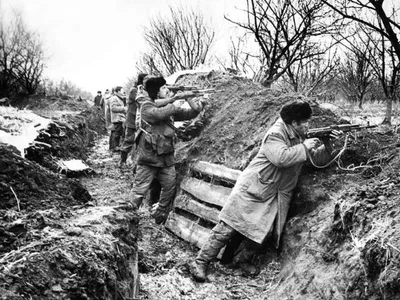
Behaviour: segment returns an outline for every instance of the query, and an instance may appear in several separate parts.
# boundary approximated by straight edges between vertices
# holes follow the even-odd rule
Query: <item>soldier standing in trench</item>
[[[125,135],[123,143],[121,149],[120,167],[125,166],[127,158],[129,153],[132,149],[135,142],[136,124],[137,104],[136,99],[138,88],[140,89],[143,83],[143,80],[148,74],[140,73],[135,84],[130,91],[128,99],[125,126]],[[132,160],[134,160],[135,153],[132,151]]]
[[[104,113],[105,117],[106,129],[109,135],[109,150],[112,151],[113,149],[112,133],[113,127],[111,120],[111,109],[110,104],[111,98],[114,93],[114,89],[116,88],[112,88],[111,93],[106,93],[104,97]]]
[[[176,178],[174,148],[176,137],[175,129],[173,125],[173,121],[181,121],[195,118],[203,108],[190,98],[196,95],[192,93],[186,93],[187,98],[190,108],[182,108],[174,96],[170,98],[170,92],[163,77],[146,76],[143,82],[144,89],[141,90],[136,99],[140,108],[137,115],[137,122],[138,126],[136,139],[137,147],[137,169],[131,193],[133,203],[138,209],[141,205],[144,197],[155,177],[161,185],[160,197],[157,208],[153,216],[157,224],[161,224],[165,222],[168,214],[168,210],[175,193]],[[157,100],[158,98],[166,100]]]
[[[117,152],[121,150],[120,146],[122,141],[124,137],[124,124],[126,117],[126,113],[127,109],[125,105],[125,95],[122,86],[117,86],[114,91],[114,95],[111,98],[110,103],[111,119],[112,125],[111,136],[113,152]]]
[[[289,208],[293,190],[296,186],[303,163],[310,158],[317,164],[323,164],[329,161],[333,156],[325,150],[324,144],[316,149],[319,140],[315,138],[311,139],[305,139],[305,135],[312,112],[310,104],[300,101],[296,101],[281,107],[280,118],[268,131],[263,139],[261,147],[256,156],[239,177],[228,199],[219,215],[220,221],[213,229],[207,241],[199,252],[192,266],[192,274],[195,280],[202,282],[206,281],[208,264],[217,256],[219,252],[235,234],[239,233],[256,244],[262,244],[269,234],[273,234],[276,247],[279,243]],[[343,132],[333,131],[331,138],[336,139]]]
[[[102,97],[102,92],[100,91],[98,91],[97,94],[94,99],[94,105],[96,106],[100,106],[101,101]]]

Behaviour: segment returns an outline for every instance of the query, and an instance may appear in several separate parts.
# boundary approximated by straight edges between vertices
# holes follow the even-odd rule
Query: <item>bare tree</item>
[[[332,54],[312,56],[306,59],[300,60],[294,63],[288,68],[286,73],[282,78],[290,84],[294,92],[300,92],[305,95],[315,95],[321,92],[322,88],[326,88],[329,83],[331,82],[333,77],[337,75],[338,63],[338,59],[335,51]]]
[[[248,44],[249,34],[245,34],[237,37],[230,36],[230,46],[228,50],[229,57],[229,61],[230,69],[238,73],[241,73],[249,77],[254,79],[259,70],[258,69],[260,60],[259,59],[259,50],[258,48],[255,54],[254,49],[250,49]]]
[[[40,83],[42,78],[42,74],[45,66],[44,62],[45,58],[42,44],[37,35],[33,33],[27,32],[24,37],[23,42],[23,46],[20,50],[19,55],[19,66],[16,70],[18,81],[28,94],[33,94],[37,89]]]
[[[341,43],[346,49],[345,55],[340,67],[339,77],[341,89],[350,101],[357,103],[361,109],[365,98],[372,88],[375,79],[373,69],[371,63],[375,50],[372,53],[371,50],[374,46],[373,41],[366,35],[361,33],[359,29],[357,29],[358,33],[348,38],[342,39]]]
[[[0,24],[0,89],[6,94],[12,91],[23,91],[29,94],[33,94],[38,87],[41,80],[42,73],[45,66],[45,58],[42,43],[37,33],[27,29],[20,14],[16,12],[12,21],[6,26],[2,18]]]
[[[148,74],[159,75],[167,73],[167,71],[165,67],[162,62],[154,51],[153,52],[147,53],[141,53],[136,63],[136,69],[137,73],[144,73]]]
[[[386,110],[384,122],[382,123],[391,124],[393,101],[397,100],[397,95],[400,85],[400,67],[399,60],[391,43],[381,33],[371,32],[371,30],[366,30],[365,32],[373,42],[373,47],[368,47],[369,59],[368,61],[371,66],[376,77],[379,81],[382,87],[386,100]]]
[[[159,60],[160,59],[165,67],[168,74],[171,74],[179,70],[192,69],[204,63],[205,62],[211,46],[214,39],[215,33],[211,27],[205,20],[203,15],[199,12],[194,10],[182,7],[170,7],[170,15],[166,17],[159,16],[151,21],[149,27],[144,27],[143,34],[151,49]]]
[[[18,52],[21,47],[21,39],[22,31],[21,24],[15,20],[10,24],[8,26],[4,23],[4,19],[0,19],[0,89],[4,94],[3,96],[8,94],[12,90],[16,89],[17,84],[18,80],[15,70],[17,69],[19,63],[18,56]]]
[[[371,56],[371,61],[374,72],[380,80],[387,99],[386,113],[384,123],[391,124],[392,103],[396,96],[396,90],[398,87],[398,81],[400,57],[400,43],[398,37],[400,33],[400,25],[397,13],[400,5],[398,1],[394,1],[376,0],[322,0],[327,6],[343,18],[344,22],[355,22],[359,23],[368,37],[374,44],[374,48],[368,48],[372,51],[377,51],[376,56]]]
[[[329,16],[329,12],[325,10],[321,0],[294,0],[290,1],[286,0],[275,1],[263,0],[247,0],[247,8],[245,12],[247,15],[247,22],[238,22],[226,17],[227,20],[247,30],[253,34],[261,49],[262,53],[261,61],[265,62],[261,71],[262,82],[265,86],[269,86],[275,81],[288,71],[291,66],[297,62],[309,59],[314,56],[318,56],[324,53],[330,46],[322,47],[322,43],[318,39],[331,32],[335,27],[333,22],[329,26],[323,22]]]

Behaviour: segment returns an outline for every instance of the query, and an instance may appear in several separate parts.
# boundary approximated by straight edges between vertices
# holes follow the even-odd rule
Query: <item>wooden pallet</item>
[[[205,244],[213,226],[219,222],[218,215],[222,207],[227,200],[234,184],[241,173],[241,171],[228,168],[222,165],[218,165],[202,161],[197,161],[190,164],[190,172],[182,181],[177,196],[174,201],[173,211],[170,213],[165,225],[169,230],[181,238],[200,248]]]

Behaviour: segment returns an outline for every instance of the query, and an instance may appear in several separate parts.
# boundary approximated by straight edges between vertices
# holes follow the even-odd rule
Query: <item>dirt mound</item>
[[[60,165],[57,163],[59,159],[79,159],[86,160],[90,149],[98,138],[98,136],[106,133],[104,118],[101,108],[94,106],[76,115],[64,114],[60,118],[53,120],[46,129],[41,131],[34,145],[26,149],[26,158],[33,161],[37,162],[41,165],[55,172],[60,172]]]
[[[81,204],[88,202],[91,198],[84,187],[77,180],[68,179],[49,171],[36,163],[22,158],[16,149],[4,144],[0,144],[0,194],[1,196],[0,209],[15,208],[18,203],[19,209],[25,210],[46,209],[54,206],[63,207]]]
[[[186,75],[190,78],[182,77],[178,80],[178,84],[197,86],[204,88],[213,88],[217,91],[211,95],[204,115],[204,128],[199,137],[186,143],[178,144],[178,157],[182,159],[199,159],[222,164],[235,169],[243,169],[258,149],[267,130],[276,120],[283,104],[298,99],[308,100],[312,105],[313,117],[310,123],[311,127],[319,127],[346,122],[329,110],[321,108],[313,99],[307,99],[297,94],[288,95],[272,89],[266,89],[262,86],[253,83],[247,79],[239,77],[233,77],[224,73],[212,72],[207,75]]]
[[[78,210],[71,208],[62,210],[40,210],[25,214],[0,211],[1,220],[8,220],[7,227],[10,231],[5,241],[15,238],[18,242],[18,248],[8,249],[6,254],[0,257],[0,299],[128,299],[137,284],[138,277],[134,270],[133,262],[137,261],[137,253],[135,248],[138,218],[134,213],[110,207],[96,207]],[[21,237],[21,232],[27,233]],[[0,230],[2,237],[4,231]]]

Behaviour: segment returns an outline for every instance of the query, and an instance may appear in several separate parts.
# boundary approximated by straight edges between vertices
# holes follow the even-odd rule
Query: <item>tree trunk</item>
[[[363,99],[363,97],[360,97],[359,100],[359,104],[358,105],[359,109],[362,109]]]
[[[393,98],[394,97],[388,97],[387,101],[386,112],[385,117],[382,123],[382,124],[391,125],[392,110]]]

